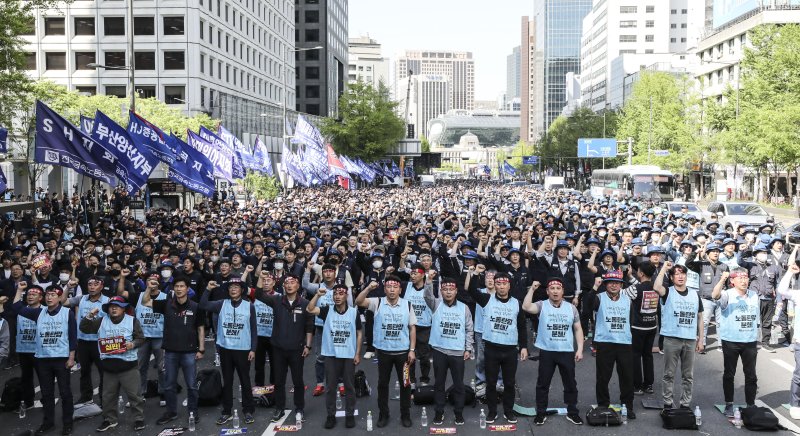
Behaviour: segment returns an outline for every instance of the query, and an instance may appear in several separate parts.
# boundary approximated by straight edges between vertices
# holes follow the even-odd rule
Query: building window
[[[320,96],[320,87],[316,85],[310,85],[305,87],[305,90],[306,98],[319,98]]]
[[[619,27],[622,28],[636,28],[637,26],[637,21],[635,20],[622,20],[624,21],[620,21],[620,23]]]
[[[94,86],[76,86],[76,90],[79,94],[92,96],[96,94],[96,87]]]
[[[308,42],[315,42],[319,41],[319,36],[320,34],[318,29],[306,29],[305,32],[305,41]]]
[[[137,84],[136,91],[137,95],[142,98],[155,98],[156,96],[156,90],[155,86],[138,86]]]
[[[95,68],[87,65],[96,63],[96,52],[75,52],[75,70],[91,70]]]
[[[308,10],[304,11],[304,17],[305,23],[319,23],[320,19],[319,11],[317,10]]]
[[[620,13],[624,14],[633,13],[637,13],[638,6],[620,6]]]
[[[635,54],[636,52],[636,50],[628,49],[624,50],[620,50],[619,52],[619,55],[630,54]]]
[[[185,86],[164,86],[164,99],[166,104],[185,104]]]
[[[645,42],[654,42],[654,35],[646,35],[645,38]]]
[[[306,107],[306,113],[313,115],[320,115],[320,106],[317,104],[307,104]]]
[[[118,52],[114,51],[115,52],[105,52],[105,60],[104,64],[108,67],[126,67],[126,53],[123,51]]]
[[[654,50],[652,49],[646,49],[645,52],[645,54],[650,54],[654,53]]]
[[[135,70],[156,70],[156,61],[155,52],[135,52]]]
[[[185,35],[184,20],[184,16],[178,16],[176,17],[163,17],[164,35]],[[203,22],[201,20],[201,29],[202,29]],[[203,38],[201,30],[201,39]]]
[[[62,17],[46,17],[44,21],[45,27],[45,36],[56,35],[65,35],[65,19]]]
[[[321,50],[309,50],[305,52],[305,59],[308,60],[319,60],[319,51]]]
[[[75,35],[78,36],[95,36],[95,17],[74,17]]]
[[[687,28],[687,24],[685,23],[681,23],[681,27],[682,29],[686,29]]]
[[[675,23],[671,23],[670,26],[671,29],[675,29],[677,28],[677,24]]]
[[[676,38],[670,38],[670,43],[676,43]]]
[[[620,35],[619,40],[619,42],[636,42],[637,40],[637,35]]]
[[[646,13],[654,13],[655,11],[655,6],[653,5],[647,5],[646,8]]]
[[[125,21],[124,17],[104,17],[104,34],[107,36],[125,36]]]
[[[46,58],[46,70],[66,70],[66,54],[62,52],[49,52],[45,54]]]
[[[127,91],[126,86],[105,86],[105,95],[111,96],[115,96],[121,98],[125,98],[127,95]]]
[[[688,11],[687,9],[681,9],[681,14],[686,15]]]
[[[134,35],[155,35],[155,30],[154,17],[134,17]]]
[[[678,14],[677,13],[677,9],[671,9],[671,11],[670,11],[672,15]]]
[[[185,69],[185,55],[184,51],[164,51],[164,70],[181,70]]]
[[[647,20],[646,23],[646,28],[654,28],[654,20]]]
[[[201,86],[200,89],[200,105],[201,107],[205,107],[206,101],[206,87]]]
[[[25,62],[26,70],[37,70],[37,60],[36,53],[34,52],[29,52],[25,53]]]
[[[200,57],[200,73],[203,74],[205,73],[205,65],[206,59],[204,54],[201,54]]]
[[[683,43],[687,42],[687,38],[686,37],[682,37],[681,39],[681,43]]]
[[[306,79],[319,79],[320,74],[319,73],[319,67],[306,67],[305,72],[306,70]]]

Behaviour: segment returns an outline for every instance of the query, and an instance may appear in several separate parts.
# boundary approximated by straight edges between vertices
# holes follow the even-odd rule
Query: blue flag
[[[391,161],[392,166],[391,167],[391,172],[393,177],[397,177],[401,176],[399,168],[394,161]]]
[[[225,156],[231,160],[232,179],[244,179],[245,174],[238,155],[232,145],[230,145],[216,134],[205,127],[201,126],[199,132],[200,137],[201,137],[208,142],[214,144],[223,154]]]
[[[318,129],[307,121],[302,115],[298,115],[293,138],[293,142],[301,143],[320,150],[324,150],[324,140]]]
[[[505,162],[503,167],[503,171],[504,173],[509,175],[514,176],[516,175],[516,169],[507,162]]]
[[[172,167],[177,159],[176,150],[171,149],[167,144],[167,135],[157,127],[133,112],[129,110],[129,122],[127,132],[139,150],[147,150],[168,166]]]
[[[207,157],[213,165],[214,171],[214,175],[232,182],[233,181],[232,170],[232,159],[214,144],[207,141],[193,132],[189,131],[187,135],[187,141],[188,145]]]
[[[225,141],[235,152],[239,158],[243,169],[249,169],[255,171],[260,171],[261,169],[258,165],[249,147],[242,142],[222,125],[218,125],[217,135]]]
[[[0,128],[0,153],[7,153],[7,145],[8,133],[8,129],[4,128]]]
[[[288,148],[284,143],[282,151],[282,162],[287,174],[298,183],[304,186],[309,186],[307,179],[300,166],[296,156]]]
[[[0,194],[4,193],[6,191],[7,187],[7,179],[5,175],[2,170],[1,168],[0,171]]]
[[[92,138],[99,143],[105,145],[113,151],[118,158],[119,168],[117,174],[125,181],[128,194],[133,194],[146,186],[149,177],[158,162],[157,156],[145,148],[140,150],[128,134],[126,130],[98,110],[96,114],[92,134]]]
[[[259,171],[263,172],[270,176],[275,176],[270,156],[265,144],[257,137],[255,141],[254,148],[254,158],[257,163],[259,167]]]
[[[170,167],[167,174],[169,179],[186,187],[186,188],[199,193],[207,197],[212,197],[215,190],[215,184],[213,172],[214,166],[210,160],[204,155],[189,145],[173,135],[168,135],[166,140],[170,147],[178,151],[179,158],[176,160],[174,166]]]
[[[79,173],[106,183],[112,186],[117,186],[117,180],[115,175],[118,161],[114,152],[99,144],[41,102],[37,101],[36,110],[35,162],[56,165],[70,168]]]
[[[79,129],[85,134],[90,135],[93,130],[94,120],[93,118],[87,117],[81,114],[80,119]]]

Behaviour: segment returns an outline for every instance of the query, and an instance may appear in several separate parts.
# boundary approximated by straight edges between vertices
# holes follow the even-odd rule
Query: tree
[[[384,157],[387,153],[405,134],[405,125],[403,121],[396,113],[397,103],[390,99],[388,88],[381,83],[378,89],[369,84],[359,81],[350,85],[339,101],[339,111],[340,119],[327,118],[322,121],[321,132],[326,136],[331,138],[334,149],[339,154],[362,159],[366,161],[373,161]]]
[[[277,197],[280,193],[280,185],[276,177],[272,177],[261,173],[251,171],[245,176],[244,183],[244,187],[248,194],[252,194],[258,200],[271,200]]]
[[[430,143],[427,138],[423,135],[420,136],[421,146],[421,152],[424,153],[430,153],[431,149]]]

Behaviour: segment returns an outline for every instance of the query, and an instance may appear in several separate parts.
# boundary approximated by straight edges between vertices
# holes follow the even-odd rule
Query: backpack
[[[464,405],[470,405],[474,408],[477,403],[477,399],[475,391],[468,385],[464,385]],[[453,392],[453,386],[452,386],[446,390],[446,397],[448,401],[451,405],[455,405],[455,396]]]
[[[371,395],[371,389],[368,382],[365,374],[363,370],[359,370],[355,372],[354,381],[354,388],[356,396],[359,398]]]
[[[587,412],[586,419],[587,424],[591,426],[620,426],[622,422],[620,415],[613,409],[605,407],[596,407],[591,409]]]
[[[221,375],[218,369],[205,369],[198,372],[196,379],[196,383],[198,394],[198,406],[218,406],[221,402],[223,388]]]
[[[748,407],[741,410],[741,418],[746,429],[753,431],[776,431],[782,428],[779,424],[779,421],[772,411],[766,408],[753,406],[754,407]]]
[[[696,424],[696,418],[693,411],[687,408],[673,408],[671,409],[663,409],[660,414],[662,419],[662,427],[666,429],[686,429],[697,430],[698,428]]]
[[[20,377],[12,377],[6,381],[0,397],[0,411],[10,411],[18,409],[20,404],[22,401],[22,386]]]

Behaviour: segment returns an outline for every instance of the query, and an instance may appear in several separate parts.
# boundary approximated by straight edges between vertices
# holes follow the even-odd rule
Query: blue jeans
[[[164,393],[167,411],[171,413],[177,413],[177,401],[176,386],[178,370],[182,369],[187,392],[188,404],[188,411],[197,414],[198,393],[196,385],[196,361],[194,352],[184,353],[171,352],[167,351],[164,353],[165,381]]]
[[[702,298],[703,310],[704,334],[704,340],[703,345],[705,346],[707,342],[708,331],[708,327],[711,319],[712,313],[718,325],[717,330],[717,335],[719,335],[719,323],[721,319],[721,311],[719,303],[717,300],[714,300]]]
[[[159,394],[161,394],[165,383],[164,376],[164,352],[161,347],[163,342],[162,338],[146,338],[142,346],[137,349],[138,357],[138,362],[141,384],[140,391],[140,395],[144,395],[146,391],[149,370],[151,366],[150,361],[151,354],[155,356],[156,366],[158,373],[158,386]]]

